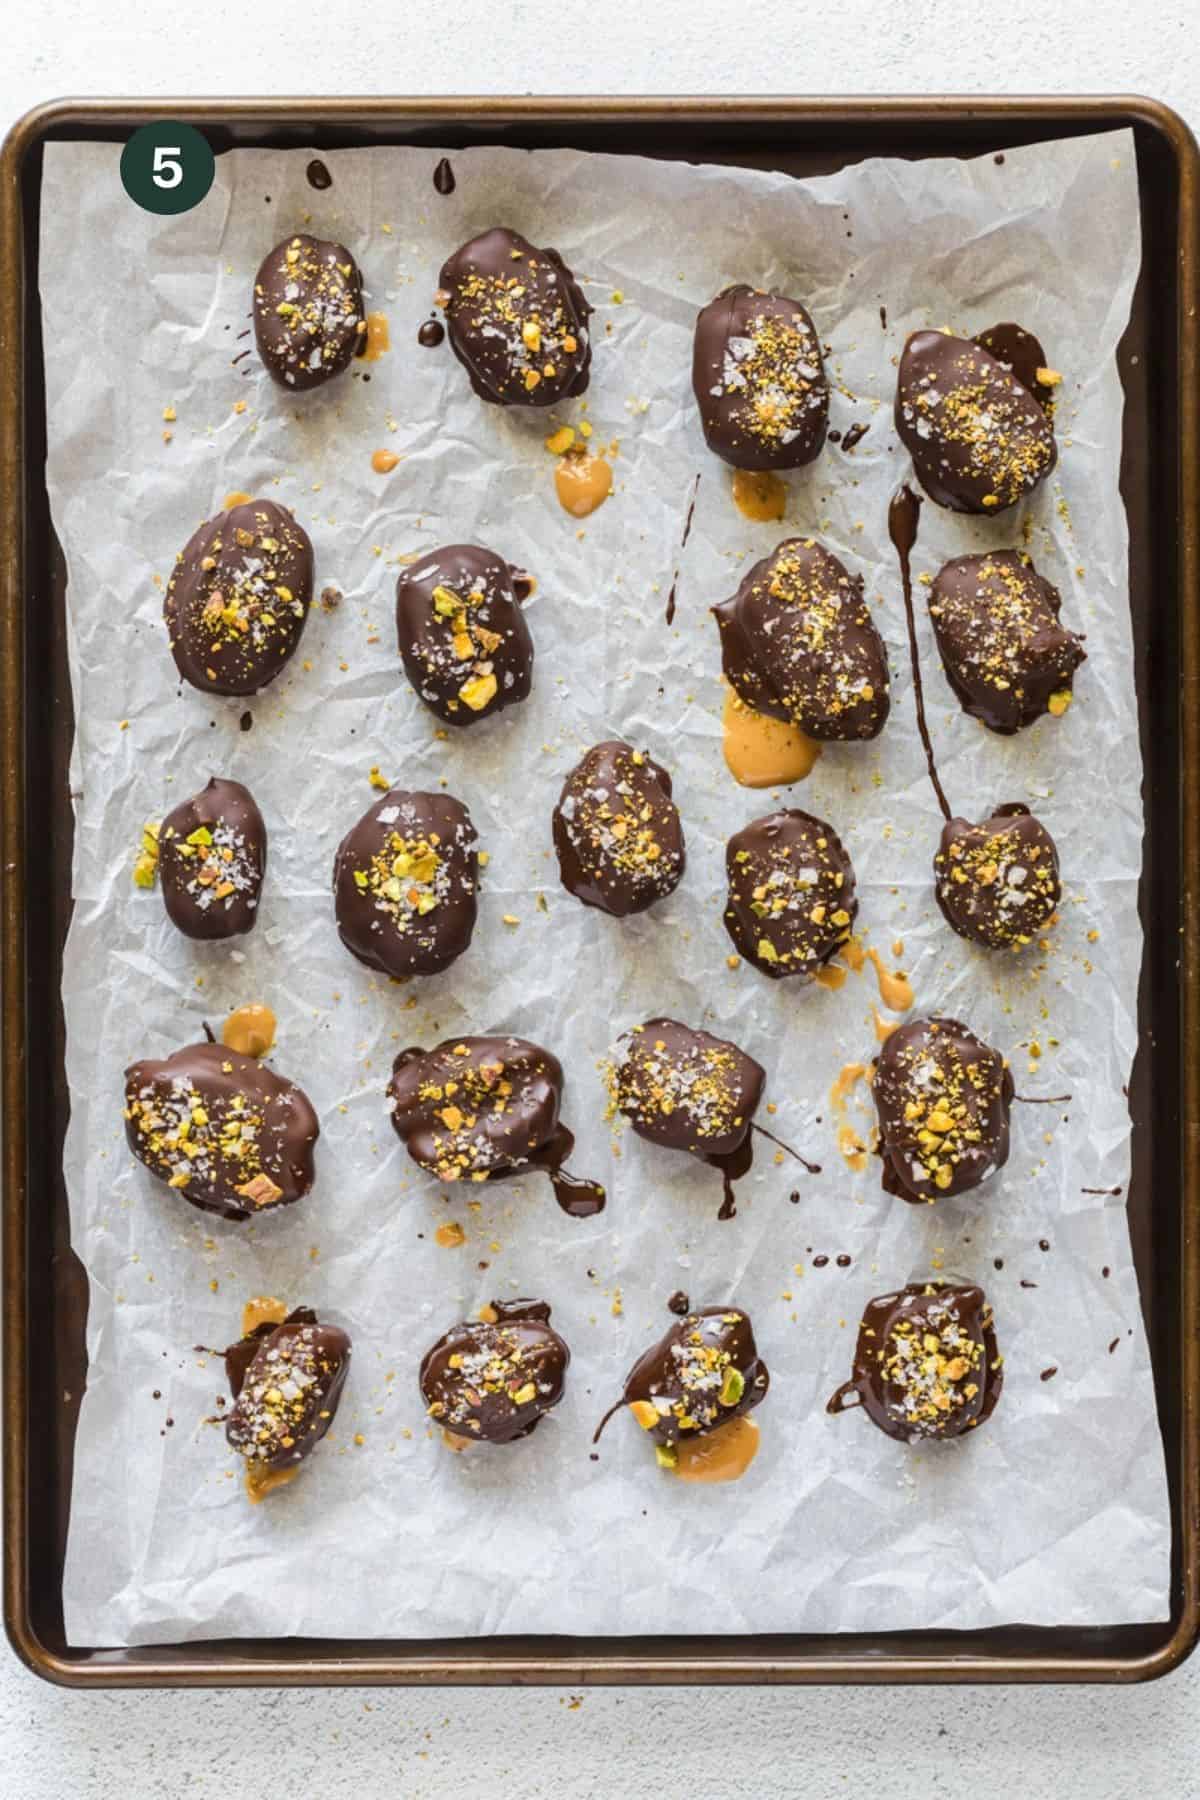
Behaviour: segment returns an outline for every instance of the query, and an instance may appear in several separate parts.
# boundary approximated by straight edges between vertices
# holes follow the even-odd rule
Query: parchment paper
[[[205,203],[178,219],[152,219],[124,197],[115,145],[47,146],[41,247],[52,508],[69,563],[70,650],[77,712],[75,910],[63,974],[73,1112],[65,1151],[74,1243],[90,1274],[89,1383],[79,1426],[65,1604],[71,1641],[132,1643],[223,1635],[735,1632],[1146,1621],[1166,1615],[1170,1531],[1160,1441],[1122,1197],[1084,1194],[1127,1184],[1142,819],[1118,457],[1122,398],[1114,359],[1140,257],[1133,140],[1113,133],[964,161],[871,161],[821,180],[565,152],[452,151],[458,191],[434,193],[435,149],[324,152],[331,189],[306,184],[307,151],[226,153]],[[839,1158],[828,1094],[841,1066],[875,1052],[871,969],[834,991],[799,991],[726,964],[723,839],[775,800],[736,788],[721,760],[718,636],[707,611],[786,531],[814,532],[864,578],[893,665],[893,717],[876,745],[834,747],[785,799],[832,821],[854,857],[864,938],[911,975],[919,1009],[957,1014],[1010,1055],[1021,1092],[1074,1095],[1068,1106],[1016,1108],[1010,1164],[963,1203],[904,1206]],[[1066,893],[1047,951],[1016,961],[971,950],[941,922],[929,883],[939,824],[914,725],[898,579],[885,531],[886,498],[908,467],[889,423],[897,354],[907,331],[930,323],[972,332],[1008,317],[1034,328],[1062,373],[1059,471],[1019,514],[974,523],[925,507],[916,571],[974,547],[1027,542],[1089,648],[1070,714],[1002,741],[960,714],[920,622],[933,733],[952,804],[976,817],[1005,800],[1032,801],[1058,840]],[[306,1202],[245,1230],[197,1215],[132,1161],[122,1141],[121,1072],[134,1056],[167,1054],[248,999],[267,1000],[281,1021],[273,1064],[306,1087],[323,1121],[316,1186]],[[540,1177],[450,1197],[407,1163],[388,1121],[383,1090],[398,1046],[491,1029],[543,1039],[564,1059],[576,1168],[609,1184],[609,1210],[584,1224],[562,1216]],[[696,308],[737,278],[802,296],[830,348],[834,428],[869,422],[867,438],[791,478],[787,526],[747,524],[702,442],[690,393],[690,336]],[[342,605],[314,615],[290,672],[252,703],[178,691],[160,611],[176,551],[232,489],[293,506]],[[444,783],[470,805],[490,860],[474,946],[443,976],[402,989],[362,970],[338,944],[328,884],[336,842],[371,801],[370,767],[410,786]],[[521,418],[478,403],[451,354],[416,345],[444,254],[497,220],[565,253],[597,308],[588,406]],[[968,1442],[905,1451],[858,1417],[826,1418],[867,1298],[934,1270],[983,1280],[995,1304],[1007,1381],[996,1417]],[[769,1067],[774,1130],[824,1166],[813,1178],[763,1145],[732,1222],[718,1224],[719,1178],[699,1164],[610,1131],[597,1064],[620,1030],[658,1011],[731,1034]],[[481,728],[442,737],[401,674],[392,624],[396,558],[460,539],[484,541],[536,574],[534,697]],[[640,1431],[620,1417],[590,1461],[589,1433],[635,1355],[670,1324],[667,1295],[748,1306],[773,1377],[758,1460],[738,1485],[694,1489],[658,1473]],[[213,1415],[223,1372],[191,1346],[230,1342],[251,1292],[312,1304],[353,1332],[354,1367],[334,1432],[295,1484],[252,1509]],[[557,886],[549,819],[562,777],[588,744],[619,733],[672,768],[688,836],[689,872],[673,898],[624,925],[581,908]],[[415,1377],[426,1344],[493,1295],[544,1295],[574,1352],[566,1401],[527,1443],[452,1457],[426,1426]],[[245,351],[251,279],[266,249],[300,227],[347,242],[392,330],[389,356],[309,398],[281,393]],[[140,829],[216,772],[250,784],[272,833],[260,925],[234,948],[189,944],[129,877]],[[582,526],[557,508],[545,432],[586,416],[618,448],[614,497]],[[695,473],[702,475],[692,537],[678,549]],[[463,1223],[464,1248],[438,1247],[437,1224]],[[370,468],[377,447],[404,458],[386,479]],[[668,630],[663,609],[678,564],[678,618]]]

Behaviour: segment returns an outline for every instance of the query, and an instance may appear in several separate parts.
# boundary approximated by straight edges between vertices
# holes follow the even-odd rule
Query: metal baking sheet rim
[[[63,100],[36,107],[15,124],[0,153],[0,684],[0,854],[2,858],[3,1198],[2,1210],[4,1619],[12,1650],[36,1675],[67,1686],[770,1684],[1138,1681],[1160,1677],[1185,1659],[1200,1636],[1200,958],[1200,155],[1187,124],[1163,103],[1137,96],[825,98],[395,98]],[[480,132],[515,124],[576,128],[592,124],[845,124],[848,143],[862,127],[967,124],[1044,126],[1047,133],[1135,125],[1154,133],[1172,158],[1177,182],[1178,542],[1181,935],[1179,960],[1181,1071],[1179,1258],[1173,1304],[1181,1320],[1179,1441],[1167,1447],[1177,1467],[1174,1519],[1181,1590],[1162,1639],[1141,1656],[1038,1654],[1036,1630],[1010,1629],[1027,1647],[993,1655],[863,1651],[851,1635],[823,1653],[736,1653],[730,1640],[637,1639],[638,1652],[565,1638],[531,1650],[519,1640],[488,1639],[486,1648],[430,1645],[422,1655],[314,1652],[311,1643],[61,1651],[42,1639],[34,1618],[29,1551],[32,1498],[29,1490],[31,1301],[28,1226],[25,763],[25,609],[33,589],[27,496],[41,473],[26,458],[26,210],[21,189],[27,162],[50,134],[108,135],[166,115],[203,126],[298,127],[317,135],[328,127],[437,127]]]

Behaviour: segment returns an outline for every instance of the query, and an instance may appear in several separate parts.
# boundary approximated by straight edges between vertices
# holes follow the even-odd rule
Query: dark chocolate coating
[[[420,1367],[420,1387],[430,1417],[441,1427],[469,1442],[509,1443],[529,1435],[562,1397],[570,1353],[565,1341],[549,1326],[550,1308],[545,1303],[531,1300],[491,1304],[496,1321],[464,1321],[455,1325],[426,1352]]]
[[[814,461],[824,444],[828,421],[829,391],[817,334],[809,314],[798,301],[738,283],[720,292],[698,315],[695,328],[692,383],[708,449],[733,467],[750,470],[795,469]]]
[[[408,679],[423,702],[444,722],[466,727],[526,698],[531,688],[534,648],[521,606],[535,585],[528,576],[485,547],[453,544],[433,552],[399,574],[396,591],[397,642]]]
[[[585,392],[588,382],[592,350],[587,322],[592,310],[577,281],[556,250],[536,248],[516,232],[496,226],[465,244],[442,266],[439,281],[451,349],[467,371],[475,394],[487,402],[503,405],[551,406]]]
[[[830,825],[799,809],[783,809],[761,817],[730,837],[725,851],[728,891],[724,922],[732,942],[743,957],[771,979],[795,978],[810,982],[849,937],[858,911],[853,868],[843,843]]]
[[[156,1177],[179,1191],[183,1199],[200,1209],[239,1223],[302,1198],[314,1180],[313,1148],[319,1135],[318,1117],[303,1090],[258,1061],[219,1044],[203,1042],[180,1049],[166,1059],[138,1061],[125,1071],[125,1127],[128,1146]]]
[[[666,1446],[706,1433],[755,1408],[766,1395],[769,1385],[769,1371],[758,1355],[751,1321],[746,1313],[734,1307],[709,1307],[688,1313],[633,1365],[624,1383],[623,1403],[649,1403],[658,1418],[642,1426],[656,1443]]]
[[[761,1100],[765,1081],[765,1069],[735,1044],[667,1018],[654,1018],[628,1032],[623,1058],[609,1070],[610,1091],[617,1109],[630,1121],[636,1133],[651,1142],[719,1163],[739,1151],[749,1137],[753,1116]]]
[[[619,918],[643,911],[674,891],[682,877],[686,861],[684,835],[668,772],[647,755],[623,742],[610,740],[592,747],[568,775],[553,815],[553,835],[563,887],[584,903]]]
[[[986,947],[1019,950],[1031,944],[1051,921],[1061,895],[1057,849],[1049,832],[1021,803],[1012,803],[999,807],[978,825],[956,816],[945,823],[934,862],[935,897],[946,920],[961,937]]]
[[[288,1469],[305,1460],[332,1426],[349,1369],[352,1343],[345,1330],[320,1322],[309,1308],[296,1308],[281,1325],[265,1324],[226,1351],[226,1368],[235,1403],[226,1420],[226,1440],[255,1473]]]
[[[889,676],[885,647],[864,599],[862,577],[851,577],[839,559],[812,540],[796,538],[783,541],[771,555],[752,566],[731,598],[712,609],[720,631],[723,672],[740,699],[753,710],[791,722],[813,740],[869,740],[879,735],[890,711]]]
[[[929,329],[910,334],[901,356],[895,406],[895,427],[924,489],[937,504],[959,512],[996,515],[1029,494],[1050,474],[1057,461],[1057,445],[1046,404],[1027,388],[1015,372],[986,351],[979,342]]]
[[[202,791],[180,804],[163,820],[159,835],[159,871],[165,907],[172,922],[186,937],[199,940],[220,940],[244,934],[254,927],[266,865],[267,833],[261,813],[248,789],[236,781],[213,777]]]
[[[1057,384],[1039,380],[1039,373],[1047,373],[1047,358],[1041,342],[1035,335],[1013,322],[1001,322],[975,335],[973,342],[1010,370],[1016,378],[1039,402],[1045,410],[1052,411]]]
[[[204,693],[253,695],[276,678],[296,651],[307,619],[313,588],[313,550],[308,536],[286,509],[272,501],[254,500],[234,507],[199,526],[180,555],[167,587],[163,610],[172,652],[181,677]]]
[[[247,1372],[262,1339],[277,1330],[281,1324],[317,1324],[317,1315],[311,1308],[297,1307],[287,1314],[283,1321],[263,1320],[223,1352],[226,1376],[232,1396],[236,1399],[240,1392]]]
[[[339,243],[299,234],[281,242],[265,258],[254,281],[253,314],[257,350],[269,374],[277,384],[301,392],[321,385],[343,372],[366,341],[361,273],[351,253]]]
[[[948,1439],[962,1436],[986,1420],[995,1408],[1004,1379],[990,1304],[979,1286],[927,1282],[871,1299],[860,1324],[851,1379],[832,1395],[826,1411],[837,1414],[860,1404],[875,1425],[893,1439],[909,1443],[931,1438]]]
[[[1080,638],[1059,624],[1061,598],[1057,589],[1037,573],[1031,561],[1014,549],[960,557],[943,565],[929,591],[929,610],[946,678],[964,710],[997,733],[1010,736],[1050,711],[1062,712],[1070,702],[1074,672],[1087,657]]]
[[[436,973],[446,968],[469,947],[476,920],[478,875],[477,836],[467,808],[450,794],[413,792],[395,788],[374,803],[342,841],[335,857],[333,883],[338,934],[351,953],[367,966],[398,978]]]
[[[559,1123],[564,1073],[557,1057],[538,1044],[512,1036],[450,1038],[429,1051],[412,1047],[397,1055],[388,1092],[393,1125],[412,1160],[444,1181],[482,1182],[514,1173],[531,1166],[555,1168],[570,1151],[571,1137]]]
[[[1009,1150],[1009,1116],[1015,1088],[1007,1061],[956,1019],[925,1018],[908,1021],[889,1035],[878,1055],[872,1084],[879,1124],[884,1190],[916,1204],[972,1190],[1007,1161]]]

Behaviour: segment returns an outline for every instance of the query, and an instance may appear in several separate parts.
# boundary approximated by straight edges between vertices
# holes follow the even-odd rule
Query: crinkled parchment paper
[[[870,161],[823,180],[564,152],[454,151],[457,192],[434,192],[435,149],[326,152],[332,187],[312,190],[304,151],[223,154],[205,203],[178,219],[150,218],[123,195],[116,145],[47,147],[42,253],[52,510],[69,562],[70,649],[77,711],[75,905],[64,976],[72,1114],[66,1152],[74,1243],[90,1274],[89,1383],[79,1428],[65,1602],[73,1642],[132,1643],[222,1635],[728,1632],[1117,1622],[1166,1616],[1170,1525],[1152,1385],[1121,1196],[1128,1174],[1142,820],[1118,456],[1122,400],[1114,356],[1140,258],[1133,140],[1119,133],[1008,151],[1005,161]],[[858,869],[863,937],[911,975],[920,1009],[957,1014],[1010,1055],[1021,1091],[1074,1096],[1068,1106],[1016,1109],[1009,1165],[962,1204],[904,1206],[840,1160],[828,1095],[841,1066],[874,1053],[871,967],[836,991],[798,991],[729,966],[721,917],[725,836],[774,802],[734,786],[721,759],[718,636],[707,611],[786,531],[815,532],[865,580],[893,668],[893,716],[876,745],[833,747],[787,799],[832,821]],[[917,740],[885,500],[908,466],[889,425],[897,351],[913,327],[948,324],[969,333],[1007,317],[1031,326],[1062,373],[1059,471],[1020,513],[978,523],[924,508],[917,572],[974,547],[1027,541],[1089,647],[1070,714],[1002,741],[960,714],[920,622],[933,730],[951,803],[975,816],[1008,799],[1032,802],[1059,841],[1066,895],[1047,950],[1019,962],[972,950],[942,924],[929,878],[940,823]],[[274,1064],[309,1090],[323,1126],[310,1198],[246,1230],[197,1215],[131,1160],[121,1136],[121,1071],[136,1056],[165,1054],[252,998],[280,1016]],[[588,414],[599,442],[619,439],[614,496],[582,526],[556,506],[545,432],[584,408],[525,418],[479,404],[450,354],[416,344],[445,253],[497,220],[563,251],[598,309]],[[496,1029],[542,1039],[563,1057],[577,1169],[608,1182],[609,1210],[587,1223],[562,1216],[540,1177],[449,1196],[407,1162],[390,1127],[383,1091],[398,1046]],[[830,349],[834,428],[870,423],[852,455],[833,444],[790,484],[787,527],[746,523],[702,442],[688,383],[696,308],[739,278],[803,297]],[[232,489],[292,506],[343,604],[313,616],[288,674],[251,703],[179,692],[160,615],[175,552]],[[336,842],[371,801],[370,767],[409,786],[445,784],[470,805],[490,860],[474,946],[443,976],[402,989],[359,968],[338,943],[328,887]],[[983,1280],[994,1301],[1008,1378],[995,1419],[966,1443],[905,1451],[858,1417],[826,1418],[866,1299],[934,1268]],[[611,1133],[597,1063],[621,1029],[658,1011],[729,1033],[769,1067],[774,1130],[824,1166],[813,1178],[764,1143],[732,1223],[718,1224],[719,1178],[700,1164]],[[441,735],[402,677],[392,624],[397,558],[463,538],[488,543],[538,575],[531,701],[469,733]],[[590,1461],[589,1433],[635,1355],[670,1323],[666,1297],[747,1305],[773,1376],[758,1460],[738,1485],[694,1489],[658,1473],[640,1431],[619,1417]],[[223,1372],[191,1348],[235,1338],[244,1297],[263,1290],[312,1304],[353,1331],[354,1367],[334,1432],[294,1486],[251,1509],[213,1414]],[[557,885],[549,818],[562,776],[589,743],[620,733],[673,770],[690,848],[684,885],[650,914],[621,924],[578,906]],[[528,1443],[453,1457],[427,1428],[415,1379],[420,1353],[455,1319],[514,1292],[546,1296],[574,1354],[566,1400]],[[392,330],[390,355],[311,397],[281,393],[245,351],[251,281],[266,249],[300,227],[347,242]],[[188,943],[129,877],[140,829],[218,772],[249,783],[269,824],[270,862],[258,929],[234,948]],[[682,517],[700,471],[694,529],[680,558]],[[438,1247],[437,1224],[463,1223],[465,1247]],[[403,458],[388,478],[371,470],[377,447]],[[678,564],[678,617],[663,619]]]

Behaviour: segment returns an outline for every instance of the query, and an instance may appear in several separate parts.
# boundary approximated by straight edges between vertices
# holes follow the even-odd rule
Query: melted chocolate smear
[[[1057,1366],[1051,1366],[1041,1372],[1040,1377],[1041,1381],[1045,1382],[1050,1380],[1057,1374],[1058,1370]]]
[[[851,425],[846,431],[842,440],[842,448],[844,452],[852,451],[862,440],[870,429],[869,423],[858,422]]]
[[[1120,1338],[1119,1336],[1111,1341],[1108,1346],[1108,1352],[1110,1355],[1114,1353],[1120,1342]]]
[[[245,358],[251,354],[250,348],[248,347],[241,351],[231,359],[231,366],[235,366]]]
[[[216,1039],[210,1026],[207,1021],[202,1021],[202,1026],[207,1042],[211,1044],[216,1044]]]
[[[804,1157],[788,1144],[760,1125],[753,1123],[751,1128],[782,1149],[803,1166],[808,1173],[815,1175],[822,1173],[821,1166],[810,1161]]]
[[[742,1144],[729,1153],[705,1156],[703,1160],[721,1172],[723,1180],[723,1201],[717,1216],[719,1221],[726,1221],[736,1216],[737,1210],[733,1182],[748,1173],[753,1161],[753,1140],[749,1131]]]
[[[251,712],[247,710],[241,716],[239,722],[240,728],[242,732],[247,732],[251,730],[253,725],[253,717]]]
[[[557,1203],[564,1212],[575,1218],[591,1217],[603,1211],[606,1205],[606,1191],[603,1186],[570,1173],[564,1166],[574,1147],[574,1135],[564,1126],[560,1125],[549,1142],[538,1150],[530,1159],[531,1163],[544,1169],[549,1175]]]
[[[1036,1282],[1022,1278],[1019,1284],[1022,1289],[1036,1289],[1038,1285]]]
[[[789,1201],[794,1205],[799,1204],[800,1200],[800,1195],[799,1191],[793,1190],[789,1195]]]
[[[1030,1104],[1057,1104],[1070,1102],[1073,1096],[1069,1093],[1057,1096],[1039,1097],[1022,1096],[1014,1093],[1013,1099],[1021,1103]]]
[[[683,1290],[678,1290],[669,1297],[667,1304],[668,1309],[673,1313],[680,1316],[686,1316],[690,1309],[690,1302],[689,1297]]]
[[[821,1254],[813,1257],[813,1268],[822,1268],[828,1265],[830,1259],[827,1255]]]
[[[444,197],[448,196],[454,192],[456,187],[456,180],[450,160],[444,157],[438,163],[433,174],[433,185],[438,194]]]
[[[332,185],[332,176],[324,162],[319,159],[314,159],[306,166],[306,179],[311,187],[320,191],[328,190]]]
[[[888,319],[886,306],[881,304],[879,308],[879,314],[881,327],[885,332],[888,328]]]
[[[1120,1186],[1116,1186],[1107,1189],[1086,1187],[1081,1189],[1081,1193],[1088,1195],[1111,1196],[1115,1197],[1120,1196],[1123,1190]]]
[[[417,335],[419,345],[428,348],[437,348],[445,339],[445,327],[439,319],[432,318],[422,323]]]
[[[674,622],[676,611],[676,596],[678,576],[678,569],[674,573],[668,595],[665,614],[665,622],[669,626]]]
[[[603,1186],[573,1175],[562,1169],[551,1172],[551,1180],[556,1200],[561,1209],[571,1217],[580,1218],[593,1216],[603,1211],[606,1205],[606,1192]]]
[[[1101,1273],[1103,1278],[1108,1279],[1111,1273],[1109,1266],[1103,1266]]]
[[[893,496],[889,504],[888,519],[889,535],[899,559],[906,616],[918,728],[925,752],[929,776],[944,817],[948,822],[952,813],[937,772],[934,754],[925,714],[923,690],[918,651],[912,591],[911,553],[916,541],[922,500],[905,482]]]

